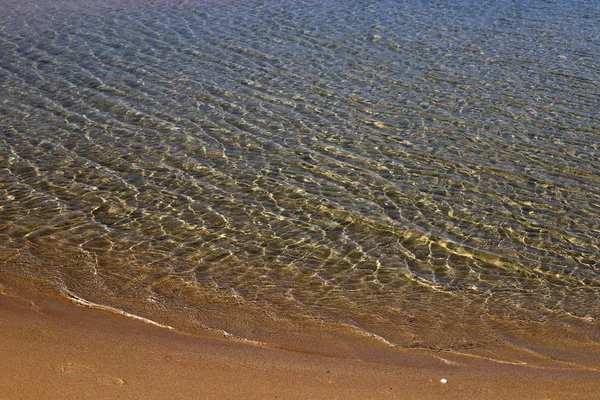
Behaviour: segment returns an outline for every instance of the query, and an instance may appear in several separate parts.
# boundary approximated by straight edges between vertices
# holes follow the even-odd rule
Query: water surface
[[[600,6],[586,1],[242,1],[106,1],[2,1],[0,20],[0,255],[3,287],[30,286],[113,307],[188,331],[215,329],[245,339],[292,347],[304,336],[309,350],[312,338],[363,335],[393,348],[422,348],[473,352],[492,343],[532,351],[525,341],[552,333],[598,349],[600,296]]]

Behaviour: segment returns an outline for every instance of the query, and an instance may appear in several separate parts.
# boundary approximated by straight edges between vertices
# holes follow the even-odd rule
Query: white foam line
[[[451,361],[435,354],[431,354],[431,356],[440,360],[446,364],[449,365],[464,365],[462,364],[457,362]]]
[[[256,346],[264,347],[267,346],[268,348],[268,344],[263,342],[253,340],[240,337],[223,330],[219,329],[208,329],[213,330],[222,334],[229,339],[233,340],[238,341]]]
[[[63,289],[63,290],[71,301],[78,305],[101,310],[117,314],[156,326],[174,331],[178,330],[171,326],[159,323],[153,320],[133,314],[117,308],[92,302],[84,299],[67,290]],[[251,345],[264,347],[268,345],[266,343],[244,338],[230,333],[225,330],[205,327],[209,331],[218,333],[231,340],[246,343]]]
[[[584,370],[600,372],[600,369],[584,365],[576,364],[568,361],[554,360],[527,349],[527,351],[543,359],[550,360],[559,365],[566,365],[563,367],[558,366],[554,367],[542,366],[522,361],[509,361],[453,350],[438,349],[437,352],[443,352],[452,355],[480,359],[501,364],[506,364],[511,365],[528,367],[537,369],[560,370]],[[374,333],[366,331],[354,325],[346,323],[342,325],[352,328],[361,334],[372,338],[398,350],[415,350],[427,352],[434,357],[439,359],[449,365],[462,365],[459,363],[448,360],[436,354],[435,350],[427,348],[410,347],[404,347],[390,341],[384,337]]]
[[[101,310],[114,313],[146,323],[171,330],[175,330],[176,329],[168,325],[162,324],[152,320],[133,314],[127,312],[123,310],[113,307],[92,302],[84,299],[76,295],[69,291],[65,291],[69,299],[78,305]]]
[[[558,360],[554,360],[548,357],[529,351],[544,360],[549,360],[554,363],[559,364],[556,367],[539,365],[534,364],[523,361],[507,361],[494,358],[467,353],[451,350],[447,353],[472,358],[480,359],[496,363],[528,367],[536,369],[551,370],[580,370],[600,372],[600,369],[589,366],[577,364],[571,362]],[[564,365],[563,368],[559,365]]]

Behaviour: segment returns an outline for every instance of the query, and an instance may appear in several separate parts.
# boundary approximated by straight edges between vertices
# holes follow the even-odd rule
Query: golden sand
[[[501,364],[487,361],[464,363],[432,363],[424,353],[406,353],[404,366],[292,352],[240,343],[215,335],[191,336],[98,310],[75,306],[59,299],[29,295],[4,294],[0,295],[0,399],[292,399],[595,399],[600,391],[600,372],[588,370],[569,370]]]

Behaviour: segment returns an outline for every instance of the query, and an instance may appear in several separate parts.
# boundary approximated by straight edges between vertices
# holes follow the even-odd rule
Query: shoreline
[[[502,364],[483,360],[471,360],[467,363],[435,360],[436,352],[406,351],[396,357],[401,364],[368,362],[357,359],[332,357],[271,348],[233,341],[217,334],[187,335],[104,311],[74,305],[64,299],[34,294],[8,294],[3,291],[0,297],[0,399],[61,398],[119,398],[123,399],[200,398],[294,399],[298,398],[425,399],[439,398],[450,399],[533,399],[537,398],[588,399],[600,393],[600,371],[570,370]]]

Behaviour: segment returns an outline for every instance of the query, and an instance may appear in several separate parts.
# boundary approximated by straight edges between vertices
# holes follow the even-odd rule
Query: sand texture
[[[184,335],[142,322],[79,306],[58,299],[4,293],[0,298],[0,399],[241,399],[549,399],[600,399],[600,373],[592,370],[571,371],[499,364],[485,361],[465,363],[433,363],[428,355],[406,352],[404,365],[392,365],[298,353],[243,344],[213,335],[197,336]]]

